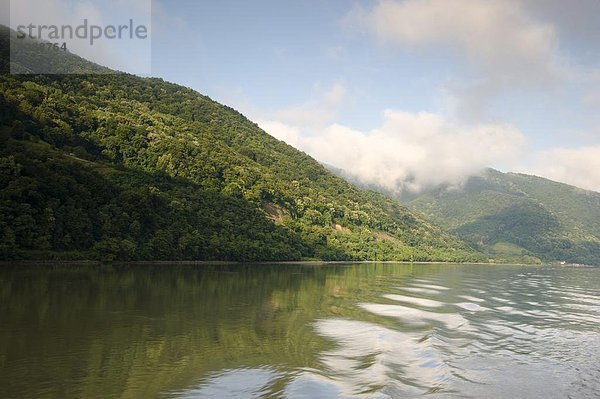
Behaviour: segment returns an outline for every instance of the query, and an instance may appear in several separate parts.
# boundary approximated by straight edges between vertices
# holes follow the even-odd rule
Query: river
[[[596,398],[600,396],[600,268],[543,266],[511,266],[373,263],[369,264],[165,265],[78,266],[74,265],[0,266],[0,398],[6,398],[402,398],[409,397],[448,398]]]

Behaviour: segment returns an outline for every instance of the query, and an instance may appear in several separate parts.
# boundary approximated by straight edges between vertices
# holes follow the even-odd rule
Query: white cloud
[[[310,131],[280,122],[264,120],[258,122],[267,132],[308,153],[320,161],[342,169],[366,183],[374,183],[391,190],[406,190],[416,191],[442,183],[459,184],[465,177],[478,172],[488,166],[511,162],[517,159],[525,143],[525,137],[516,129],[507,125],[494,125],[458,126],[437,115],[429,113],[411,113],[389,110],[385,112],[382,126],[367,132],[359,131],[337,124],[332,124],[319,131]]]
[[[538,80],[554,78],[559,71],[556,50],[556,37],[553,26],[535,22],[526,18],[517,3],[480,0],[412,0],[400,1],[385,0],[380,2],[371,10],[360,14],[362,21],[380,39],[404,45],[449,45],[464,53],[473,63],[489,74],[504,80],[512,80],[522,83],[530,83],[530,79]]]
[[[600,146],[591,146],[573,149],[558,148],[540,152],[536,158],[536,166],[528,172],[562,182],[586,189],[600,192]]]
[[[300,150],[303,144],[302,133],[302,129],[298,127],[294,126],[286,125],[285,123],[277,121],[265,119],[260,119],[256,122],[262,129],[274,137],[285,142],[290,145]]]
[[[384,43],[391,43],[405,48],[424,47],[433,49],[450,48],[472,67],[476,75],[472,82],[459,84],[455,89],[461,100],[462,113],[475,118],[482,111],[487,99],[506,88],[547,87],[563,77],[569,69],[557,51],[558,41],[553,25],[533,20],[527,17],[521,5],[515,1],[459,0],[381,0],[369,9],[357,8],[346,18],[355,26],[361,27]]]

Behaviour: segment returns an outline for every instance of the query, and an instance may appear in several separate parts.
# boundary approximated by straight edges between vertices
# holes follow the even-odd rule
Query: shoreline
[[[331,261],[316,260],[296,261],[265,261],[261,262],[227,261],[122,261],[106,262],[90,260],[17,260],[13,261],[0,261],[0,267],[23,265],[21,266],[53,266],[57,265],[74,266],[225,266],[232,265],[247,266],[254,265],[258,266],[265,265],[271,266],[275,265],[290,266],[317,266],[340,265],[381,264],[426,265],[471,265],[494,266],[516,266],[539,267],[543,266],[584,267],[595,267],[590,265],[563,265],[550,263],[546,264],[504,263],[478,262],[416,261]]]

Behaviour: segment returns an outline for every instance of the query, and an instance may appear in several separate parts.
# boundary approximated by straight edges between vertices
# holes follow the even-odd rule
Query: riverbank
[[[326,261],[320,260],[286,261],[252,262],[226,261],[127,261],[105,262],[90,260],[42,260],[38,261],[34,260],[16,260],[14,261],[0,261],[0,267],[12,265],[34,266],[45,265],[110,266],[134,265],[135,266],[174,266],[178,265],[201,266],[240,265],[281,265],[285,266],[302,265],[312,265],[316,266],[335,265],[380,264],[403,264],[426,265],[436,264],[453,265],[472,265],[495,266],[560,266],[560,264],[551,263],[545,264],[510,263],[490,262],[458,262],[424,261],[413,262],[407,261]],[[589,266],[587,265],[568,265],[561,266]]]

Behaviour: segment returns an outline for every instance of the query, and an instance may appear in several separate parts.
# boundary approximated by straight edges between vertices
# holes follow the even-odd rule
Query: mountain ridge
[[[330,260],[408,260],[479,261],[485,258],[460,240],[384,195],[359,189],[333,175],[311,157],[270,136],[238,112],[192,90],[157,78],[143,78],[121,73],[115,74],[61,75],[5,75],[0,78],[0,141],[0,183],[2,190],[0,213],[1,258],[95,258],[109,260],[291,260],[316,258]],[[4,56],[10,43],[10,31],[0,31]],[[74,58],[76,71],[86,71],[79,58]]]

